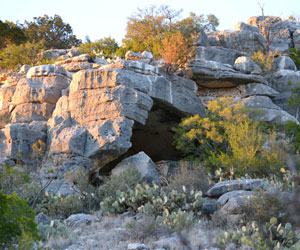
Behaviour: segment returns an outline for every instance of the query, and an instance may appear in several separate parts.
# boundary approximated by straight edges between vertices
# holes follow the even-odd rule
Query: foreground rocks
[[[159,184],[160,180],[160,178],[155,164],[148,155],[147,155],[143,152],[141,152],[137,154],[127,158],[120,162],[112,171],[112,175],[119,175],[124,172],[130,169],[134,169],[140,173],[142,179],[150,183],[154,183]]]
[[[248,191],[257,189],[265,187],[266,183],[266,181],[262,179],[242,179],[240,180],[232,180],[220,182],[216,184],[207,191],[207,195],[210,197],[219,197],[226,193],[233,191],[242,190]]]

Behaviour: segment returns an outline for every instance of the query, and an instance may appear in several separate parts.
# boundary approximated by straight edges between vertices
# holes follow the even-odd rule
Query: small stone
[[[149,250],[149,248],[145,245],[141,243],[129,243],[127,249],[130,250]]]
[[[41,212],[42,213],[40,213],[37,215],[36,215],[35,219],[38,225],[39,224],[48,225],[50,224],[50,220],[48,216]]]

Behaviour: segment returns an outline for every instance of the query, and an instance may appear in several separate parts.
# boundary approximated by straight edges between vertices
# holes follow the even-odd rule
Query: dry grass
[[[169,178],[167,182],[168,182],[168,189],[173,190],[182,190],[182,189],[184,185],[187,190],[195,189],[193,190],[201,190],[203,193],[207,191],[210,185],[211,184],[208,176],[205,171],[204,167],[198,165],[191,162],[185,161],[181,161],[180,164],[179,168],[175,171],[175,174],[170,177]]]

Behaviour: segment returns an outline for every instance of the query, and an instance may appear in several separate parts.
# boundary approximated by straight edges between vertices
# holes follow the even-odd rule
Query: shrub
[[[219,23],[218,19],[213,15],[196,15],[195,13],[191,13],[188,17],[181,19],[180,16],[181,11],[174,10],[165,5],[159,6],[152,6],[142,9],[138,9],[136,13],[129,18],[127,25],[127,30],[122,47],[133,51],[142,51],[147,50],[152,52],[155,57],[161,57],[161,51],[163,47],[162,40],[171,33],[175,33],[180,32],[186,39],[190,40],[195,39],[201,30],[210,31],[215,31]],[[178,51],[185,48],[172,48]],[[168,42],[170,47],[172,42]],[[182,44],[177,42],[178,46]]]
[[[296,108],[296,118],[297,120],[299,116],[300,100],[300,83],[294,83],[294,86],[292,88],[292,93],[288,100],[288,104],[291,108],[292,107]],[[293,83],[291,82],[289,82],[289,85],[293,85]]]
[[[296,152],[300,153],[300,125],[299,125],[294,122],[293,122],[290,121],[285,124],[285,132],[294,148]]]
[[[79,195],[70,195],[65,197],[61,196],[47,195],[49,196],[44,196],[43,200],[37,205],[36,210],[38,212],[42,212],[54,218],[64,219],[68,217],[72,214],[83,212],[84,212],[83,204],[81,199]]]
[[[176,212],[168,213],[168,209],[167,211],[166,209],[163,215],[163,223],[168,227],[170,231],[175,232],[179,232],[185,229],[189,229],[196,222],[194,213],[192,212],[182,211],[180,210]]]
[[[50,49],[54,48],[59,49],[69,48],[73,46],[78,46],[81,42],[73,33],[72,27],[67,23],[64,22],[62,18],[58,15],[54,15],[53,17],[46,15],[43,16],[35,17],[34,16],[33,21],[25,21],[24,25],[23,25],[26,37],[30,42],[34,43],[38,43],[42,41],[46,49]]]
[[[250,206],[245,206],[243,210],[245,214],[245,219],[248,221],[255,221],[260,225],[262,225],[268,222],[269,222],[272,217],[276,217],[277,218],[282,222],[286,221],[286,216],[284,205],[281,198],[280,197],[278,192],[270,192],[258,191],[251,199]]]
[[[104,184],[99,187],[99,191],[101,196],[104,197],[114,196],[118,191],[120,192],[124,192],[135,187],[137,183],[141,182],[141,177],[139,172],[133,169],[128,169],[119,175],[111,176],[107,178],[104,182]]]
[[[110,37],[106,37],[101,39],[94,42],[89,42],[80,44],[78,48],[79,52],[82,54],[88,54],[93,58],[96,56],[102,56],[111,58],[115,56],[116,52],[119,48],[118,44],[115,39],[114,39]]]
[[[0,67],[4,69],[15,70],[19,69],[22,65],[26,64],[33,65],[37,64],[40,60],[42,60],[39,55],[41,51],[43,48],[43,44],[41,43],[33,43],[27,42],[19,45],[11,44],[1,50],[0,51]]]
[[[187,39],[183,36],[181,32],[177,32],[175,33],[167,34],[163,40],[162,39],[162,44],[161,55],[164,60],[165,63],[174,69],[178,68],[177,67],[177,66],[182,67],[187,63],[188,59],[192,57],[192,53],[191,52],[192,50]]]
[[[41,188],[41,185],[33,178],[28,174],[29,170],[24,167],[12,167],[8,165],[4,165],[0,170],[0,191],[6,194],[11,194],[15,192],[17,195],[26,200],[30,205],[35,200],[37,195]]]
[[[291,51],[290,56],[295,63],[298,69],[300,69],[300,50],[298,50],[295,48],[291,48],[290,51],[290,53]]]
[[[5,248],[11,244],[17,243],[25,238],[32,241],[38,239],[38,233],[37,226],[35,222],[35,216],[33,211],[27,203],[26,201],[18,197],[15,193],[10,195],[6,195],[0,192],[0,245]]]
[[[90,183],[89,177],[87,173],[83,171],[75,171],[70,172],[65,175],[66,180],[70,183],[73,183],[74,190],[78,193],[77,199],[81,204],[81,210],[89,212],[98,210],[100,207],[100,202],[107,197],[113,196],[119,191],[126,191],[131,188],[134,188],[136,184],[141,181],[141,177],[138,171],[133,169],[129,169],[120,174],[116,176],[112,176],[104,178],[104,183],[98,186]]]
[[[266,72],[271,71],[273,66],[274,58],[280,55],[280,52],[277,51],[264,53],[265,52],[260,51],[256,51],[258,52],[254,52],[252,56],[252,60],[259,64],[264,72]]]
[[[53,220],[49,225],[47,224],[39,224],[38,227],[41,237],[41,238],[43,241],[47,241],[51,238],[56,238],[61,237],[66,238],[70,238],[71,232],[69,228],[63,223],[57,220]]]
[[[162,235],[168,232],[167,228],[158,220],[153,216],[143,216],[141,220],[137,221],[132,221],[126,224],[126,227],[128,234],[132,240],[137,240],[142,241],[150,237],[160,238]]]
[[[203,118],[197,115],[185,119],[174,129],[175,133],[174,139],[176,148],[186,157],[206,162],[210,169],[217,170],[217,167],[226,172],[231,173],[237,177],[243,176],[247,174],[255,176],[266,176],[272,173],[279,174],[279,170],[283,154],[276,143],[276,132],[266,133],[261,126],[259,122],[253,121],[249,116],[243,104],[238,102],[234,102],[232,98],[219,98],[221,99],[208,102],[208,112],[207,117]]]
[[[271,220],[260,228],[256,222],[249,223],[235,230],[223,232],[218,238],[218,245],[221,249],[225,249],[226,246],[233,244],[238,250],[242,245],[250,247],[254,249],[287,249],[298,249],[294,248],[298,242],[299,245],[300,235],[293,231],[291,224],[288,223],[284,225],[278,223],[277,219],[274,217],[270,219]]]
[[[208,189],[210,184],[210,180],[206,172],[206,169],[198,164],[191,162],[185,161],[181,161],[179,167],[175,172],[174,174],[170,176],[167,180],[167,189],[170,190],[174,190],[181,191],[184,186],[188,191],[195,190],[199,190],[203,192],[204,194]]]

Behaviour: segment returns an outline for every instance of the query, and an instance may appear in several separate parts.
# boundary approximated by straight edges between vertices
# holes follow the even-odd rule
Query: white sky
[[[160,0],[66,0],[0,0],[0,20],[7,20],[23,22],[25,20],[32,20],[33,17],[46,14],[51,15],[57,14],[62,16],[63,20],[71,25],[75,34],[83,40],[87,34],[92,40],[107,36],[112,36],[120,42],[125,33],[127,18],[139,7],[147,6],[152,4],[157,5],[166,4],[175,9],[184,9],[183,16],[187,15],[192,11],[198,14],[214,14],[220,19],[220,25],[219,29],[233,29],[235,23],[239,21],[247,21],[248,17],[260,14],[260,10],[256,0]],[[300,0],[258,0],[264,3],[265,7],[265,15],[275,15],[285,17],[291,15],[300,16]]]

